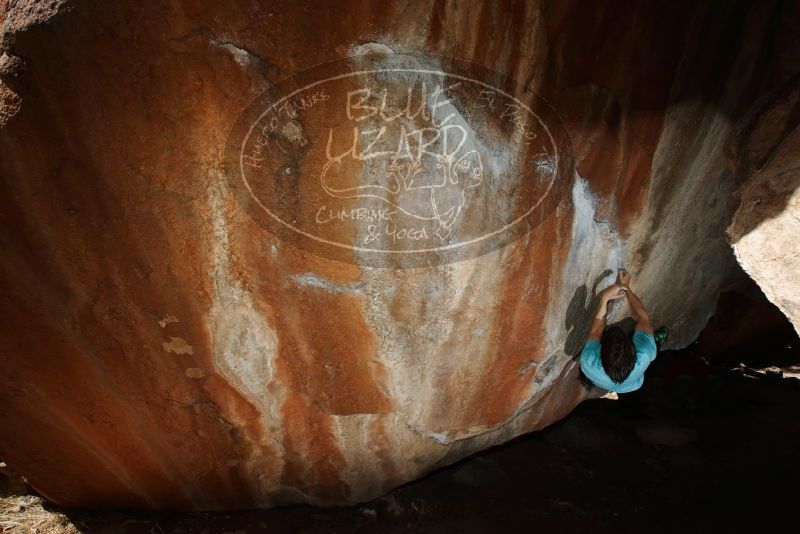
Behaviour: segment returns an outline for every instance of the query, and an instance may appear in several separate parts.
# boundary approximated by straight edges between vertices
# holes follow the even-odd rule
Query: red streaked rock
[[[254,2],[242,4],[177,1],[158,7],[128,0],[115,2],[14,2],[4,6],[0,80],[0,456],[50,499],[68,505],[187,509],[267,507],[292,502],[336,504],[370,499],[426,472],[560,419],[585,397],[572,356],[580,350],[592,313],[592,296],[624,264],[655,321],[669,325],[674,345],[689,344],[703,327],[734,260],[724,233],[739,202],[771,190],[769,216],[787,192],[782,173],[796,164],[797,113],[788,103],[798,71],[797,9],[781,2],[708,7],[692,2],[612,6],[605,2],[467,4],[431,2]],[[225,145],[238,117],[262,92],[322,62],[349,58],[360,66],[378,51],[446,56],[490,67],[512,79],[512,93],[529,102],[538,94],[559,116],[575,162],[568,175],[559,175],[552,194],[515,241],[453,263],[432,260],[403,270],[359,263],[358,252],[340,262],[283,240],[241,206],[241,185],[226,174]],[[761,218],[741,207],[729,232],[745,267],[764,288],[795,267],[786,253],[764,272],[750,256],[771,237],[747,236]],[[462,105],[459,120],[503,141],[503,115]],[[525,201],[510,193],[464,209],[473,220],[497,204],[516,214]],[[306,115],[289,133],[299,140],[327,117]],[[303,201],[313,180],[287,184],[285,201]],[[527,148],[505,141],[485,154],[508,148],[511,171]],[[297,158],[301,176],[316,178],[319,161]],[[354,185],[370,165],[347,164]],[[358,229],[353,222],[337,236],[354,240]],[[792,318],[792,306],[764,289]]]

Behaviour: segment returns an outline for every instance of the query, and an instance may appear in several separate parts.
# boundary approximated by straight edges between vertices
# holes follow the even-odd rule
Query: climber
[[[617,283],[610,286],[600,293],[600,302],[589,333],[587,341],[580,355],[581,370],[590,381],[601,388],[619,393],[626,393],[639,389],[643,383],[645,370],[655,358],[657,353],[656,338],[648,315],[641,301],[630,288],[630,275],[624,270],[620,270]],[[626,296],[636,325],[632,338],[618,326],[606,327],[606,315],[609,302]],[[659,340],[666,338],[666,329],[659,329],[658,334]]]

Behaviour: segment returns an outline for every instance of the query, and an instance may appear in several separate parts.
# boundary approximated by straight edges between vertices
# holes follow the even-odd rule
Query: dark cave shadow
[[[738,221],[737,229],[741,236],[747,235],[762,223],[779,215],[785,211],[793,194],[800,186],[800,177],[795,173],[787,172],[783,169],[770,168],[771,160],[775,155],[800,127],[800,72],[795,72],[781,85],[772,91],[768,98],[762,98],[754,104],[749,120],[740,128],[736,164],[738,170],[737,189],[759,180],[759,175],[778,175],[784,186],[781,190],[772,192],[768,200],[770,210],[751,210],[750,217],[745,221]],[[770,145],[770,149],[765,151],[756,151],[750,148],[764,142],[757,137],[762,126],[763,118],[779,106],[790,109],[787,115],[781,118],[783,122],[776,139]],[[758,199],[758,203],[766,199]]]
[[[732,183],[732,208],[734,212],[740,206],[739,189],[756,178],[773,156],[797,129],[800,118],[800,73],[796,67],[786,69],[780,65],[795,64],[800,50],[800,39],[795,38],[800,20],[800,4],[790,1],[771,0],[760,2],[674,2],[641,6],[639,22],[653,30],[627,58],[630,67],[625,70],[626,112],[630,117],[660,113],[679,103],[697,103],[718,113],[735,125],[738,133],[732,136],[725,148],[732,175],[718,175]],[[591,0],[565,20],[554,45],[560,52],[557,60],[549,57],[545,68],[558,70],[560,77],[541,77],[546,81],[538,90],[559,112],[568,128],[573,124],[603,125],[612,136],[622,135],[621,107],[608,106],[609,112],[588,116],[566,96],[586,78],[585,64],[576,64],[562,59],[579,57],[585,53],[586,42],[571,37],[596,24],[604,24],[607,30],[607,48],[598,51],[598,57],[621,59],[620,53],[605,52],[626,49],[622,44],[631,35],[621,11],[627,9],[624,5],[597,7],[601,2]],[[763,222],[784,211],[798,184],[790,184],[783,195],[775,194],[769,200],[771,209],[754,211],[739,227],[741,235],[746,235]],[[663,180],[652,192],[654,232],[674,198],[681,194],[684,180]],[[645,67],[655,61],[663,66],[665,77],[672,80],[669,93],[653,90],[652,75]],[[737,76],[740,56],[753,54],[753,71],[747,76]],[[581,176],[590,176],[594,159],[577,158],[576,167]],[[692,31],[692,26],[677,23],[690,13],[703,32]],[[592,80],[592,91],[611,91],[610,86]],[[733,82],[740,84],[734,98],[728,90]],[[683,49],[695,52],[682,58],[674,53]],[[651,244],[643,249],[643,257],[649,257]],[[787,109],[785,113],[772,114],[779,108]],[[782,180],[792,180],[791,176],[780,176]],[[564,80],[576,81],[566,86]],[[765,129],[764,122],[774,123]],[[731,223],[732,211],[726,222]]]

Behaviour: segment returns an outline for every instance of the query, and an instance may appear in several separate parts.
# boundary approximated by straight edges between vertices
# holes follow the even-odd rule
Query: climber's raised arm
[[[602,291],[599,296],[599,303],[588,338],[578,358],[582,375],[591,383],[601,388],[618,393],[625,393],[637,390],[643,385],[645,372],[651,362],[656,358],[658,347],[649,317],[641,301],[629,288],[630,275],[622,269],[619,274],[618,282]],[[605,317],[608,310],[608,301],[627,296],[630,308],[637,322],[636,329],[632,336],[618,325],[605,327]],[[662,339],[667,335],[664,329]]]
[[[624,287],[618,284],[613,284],[601,292],[599,296],[599,302],[588,337],[589,340],[600,340],[605,328],[606,322],[605,318],[608,310],[608,302],[623,297],[626,292]]]
[[[653,328],[648,314],[639,298],[629,287],[630,281],[630,275],[624,270],[619,273],[619,282],[621,286],[625,288],[625,291],[632,314],[637,323],[636,330],[653,334]]]

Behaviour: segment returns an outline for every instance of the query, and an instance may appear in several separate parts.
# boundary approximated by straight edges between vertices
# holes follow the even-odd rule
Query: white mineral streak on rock
[[[366,69],[403,68],[413,71],[392,75],[403,79],[403,87],[414,88],[426,96],[426,103],[430,113],[439,119],[438,126],[459,127],[465,136],[465,142],[458,154],[463,155],[475,151],[480,154],[492,154],[489,158],[484,157],[482,164],[493,171],[485,174],[486,179],[504,179],[515,167],[518,150],[523,147],[522,130],[517,130],[511,144],[505,139],[481,139],[474,130],[471,123],[464,116],[461,107],[470,104],[466,102],[450,101],[445,105],[434,107],[440,97],[443,104],[445,97],[437,96],[439,90],[445,91],[451,85],[471,84],[471,82],[449,77],[441,78],[437,75],[412,70],[440,72],[444,70],[439,60],[435,58],[412,58],[405,55],[401,60],[391,54],[399,50],[384,44],[374,42],[350,46],[349,53],[355,66]],[[496,186],[490,188],[482,187],[470,188],[458,215],[454,219],[453,226],[455,230],[463,220],[463,213],[471,206],[484,206],[484,217],[496,217],[498,213],[513,213],[517,199],[510,195],[505,196],[489,195],[500,188]],[[370,248],[393,250],[399,248],[390,235],[382,235],[380,240],[371,244]],[[441,188],[441,199],[444,203],[463,193],[462,184],[455,188]],[[370,176],[381,169],[376,160],[364,162],[364,183],[371,182]],[[368,228],[365,224],[356,227],[355,244],[362,247],[367,242]],[[387,206],[377,199],[362,199],[362,207],[378,209]],[[410,132],[419,126],[407,119],[400,119]],[[382,73],[370,75],[377,80],[382,80]],[[368,262],[361,260],[359,264],[366,266]],[[398,256],[398,262],[402,265],[402,256]],[[421,92],[421,87],[425,87],[426,93]],[[383,56],[387,59],[375,60]],[[356,252],[357,257],[364,254]]]
[[[368,42],[370,43],[356,44],[351,45],[348,51],[348,56],[355,57],[373,54],[390,54],[399,52],[386,44],[374,42]]]
[[[166,328],[167,325],[173,323],[178,323],[179,319],[172,315],[167,315],[162,319],[158,321],[158,325],[159,324],[161,328]]]
[[[212,308],[207,316],[207,323],[212,339],[214,367],[260,410],[264,427],[272,429],[270,435],[273,447],[278,450],[282,448],[281,427],[279,409],[281,399],[267,392],[273,377],[278,338],[264,318],[264,311],[255,306],[249,294],[230,271],[231,242],[228,223],[234,204],[224,176],[218,175],[210,177],[212,184],[208,191],[208,205],[210,214],[213,257],[214,264],[210,267],[213,283]],[[263,472],[258,478],[262,488],[262,496],[279,484],[280,472]],[[254,469],[258,469],[262,454],[258,443],[253,443],[251,461]],[[271,457],[269,465],[279,460]]]
[[[566,263],[562,268],[563,276],[561,280],[556,280],[556,288],[563,288],[563,294],[551,302],[549,310],[548,345],[547,352],[555,353],[562,349],[566,340],[564,321],[571,298],[577,288],[584,286],[590,291],[582,306],[587,311],[592,304],[591,289],[596,286],[598,291],[614,282],[616,277],[616,269],[625,265],[626,257],[625,244],[610,225],[596,220],[597,200],[582,177],[576,176],[572,191],[573,215],[569,250]],[[614,308],[609,317],[609,322],[613,322],[619,315]]]
[[[411,425],[426,436],[442,444],[469,437],[485,431],[486,426],[458,428],[458,421],[469,415],[475,408],[472,402],[475,389],[480,388],[488,375],[487,366],[497,353],[493,347],[496,341],[490,336],[475,336],[474,332],[497,323],[501,308],[499,300],[503,297],[503,272],[507,269],[508,255],[512,245],[475,258],[447,265],[448,283],[446,297],[446,328],[441,333],[441,344],[431,358],[426,373],[427,401],[419,418],[410,420]],[[452,388],[466,387],[463,395],[453,396]],[[446,383],[450,392],[439,390]]]
[[[429,471],[429,465],[445,455],[447,448],[426,439],[407,426],[404,416],[397,412],[389,414],[358,414],[342,416],[332,416],[333,426],[341,452],[346,457],[346,465],[341,467],[338,474],[362,499],[371,498],[388,490],[393,479],[402,480],[417,478]],[[383,477],[376,477],[374,473],[381,473]]]
[[[240,66],[245,67],[251,63],[251,55],[245,50],[233,44],[233,43],[218,39],[213,39],[209,42],[215,46],[219,47],[229,52]]]
[[[166,352],[177,354],[194,354],[194,350],[192,346],[187,343],[183,338],[179,337],[170,337],[169,341],[162,342],[162,349]]]
[[[572,189],[572,223],[570,235],[570,246],[565,265],[558,267],[564,275],[553,278],[546,322],[546,345],[543,349],[545,355],[552,355],[553,361],[542,360],[534,377],[537,384],[526,404],[534,404],[541,396],[550,394],[550,389],[555,386],[554,381],[569,371],[576,363],[572,360],[584,342],[595,303],[592,290],[599,290],[614,282],[617,268],[625,264],[625,244],[609,225],[595,220],[597,201],[587,183],[577,174]],[[611,308],[609,323],[619,318],[621,305]],[[578,306],[577,312],[570,307]]]
[[[317,288],[322,289],[331,293],[340,293],[349,294],[359,292],[360,286],[353,284],[339,284],[335,283],[330,280],[313,273],[303,273],[294,275],[292,277],[300,286]]]
[[[441,405],[439,397],[443,374],[459,373],[462,378],[451,377],[450,381],[463,381],[478,386],[487,356],[486,340],[474,337],[469,344],[456,343],[469,349],[462,351],[443,350],[443,345],[452,336],[474,331],[491,322],[499,292],[495,289],[502,279],[497,274],[503,253],[496,251],[481,257],[439,267],[401,270],[363,268],[361,277],[365,293],[365,318],[379,340],[377,359],[386,365],[395,412],[387,415],[336,416],[342,450],[348,459],[345,480],[365,495],[374,495],[369,488],[385,481],[377,481],[364,473],[363,464],[379,462],[390,463],[395,472],[391,476],[406,479],[420,476],[439,463],[445,464],[453,440],[476,434],[485,429],[438,432],[425,426],[430,410]],[[379,441],[371,424],[379,418],[385,426],[386,435],[392,437],[383,445],[386,460],[381,460],[375,449]],[[488,445],[484,440],[475,441],[474,452]],[[453,412],[454,420],[460,413],[457,406],[443,406]]]
[[[442,384],[472,384],[478,388],[487,363],[492,354],[489,336],[476,336],[473,332],[480,332],[495,320],[503,272],[505,252],[495,251],[481,257],[438,267],[400,270],[371,269],[362,261],[361,285],[367,297],[365,304],[367,321],[379,340],[378,359],[385,364],[391,377],[392,396],[408,427],[415,430],[419,443],[414,447],[418,454],[428,446],[435,457],[425,462],[432,463],[445,453],[442,444],[478,433],[486,429],[452,429],[428,428],[425,423],[432,419],[455,422],[469,408],[465,406],[441,406]],[[472,128],[455,106],[449,105],[443,115],[453,114],[446,124],[456,124],[465,129],[469,140],[463,151],[477,150],[488,154],[488,148],[478,141]],[[369,54],[392,52],[386,45],[375,43],[351,47],[351,56],[360,57]],[[483,198],[476,194],[470,201],[492,206],[498,210],[510,210],[514,199]],[[424,81],[431,90],[435,81],[422,74],[408,73],[408,87],[420,86]],[[441,71],[441,65],[435,62],[412,61],[406,67]],[[358,227],[356,241],[364,241],[365,229]],[[463,350],[453,351],[446,343],[452,339]],[[512,166],[513,162],[510,156],[502,159],[505,168]],[[448,409],[449,415],[436,414],[432,410]],[[498,157],[493,157],[490,164],[497,165]],[[496,175],[503,176],[501,168]]]
[[[362,267],[362,285],[367,296],[366,319],[380,341],[378,358],[387,365],[397,409],[408,428],[414,431],[416,460],[408,465],[433,465],[487,446],[501,433],[516,435],[524,431],[528,422],[519,416],[522,409],[531,405],[534,398],[549,394],[555,381],[575,366],[563,352],[563,314],[557,322],[562,325],[555,333],[561,356],[542,358],[548,362],[533,375],[529,397],[507,421],[494,426],[458,427],[458,421],[471,409],[469,387],[465,396],[445,402],[443,387],[464,384],[479,388],[488,373],[487,366],[494,354],[491,336],[485,335],[498,318],[503,278],[501,274],[508,268],[509,254],[514,247],[525,246],[517,244],[475,258],[435,268],[392,272]],[[468,132],[470,146],[464,149],[493,154],[483,163],[492,168],[491,176],[504,177],[515,164],[515,147],[498,141],[486,140],[487,145],[476,139],[473,129],[454,106],[448,124],[457,124]],[[478,190],[472,200],[499,211],[512,211],[515,198],[483,198]],[[384,45],[350,50],[354,56],[391,51]],[[447,455],[453,442],[470,441],[459,445],[457,454]],[[591,223],[595,211],[592,206],[581,211]],[[440,69],[441,65],[417,64],[417,68]],[[614,243],[611,254],[616,254],[620,249]],[[403,429],[393,424],[393,433]],[[453,351],[452,346],[460,346],[461,350]],[[581,261],[573,251],[574,261]],[[508,429],[500,428],[513,421]],[[398,317],[398,305],[403,316]],[[481,435],[480,439],[468,440]]]

